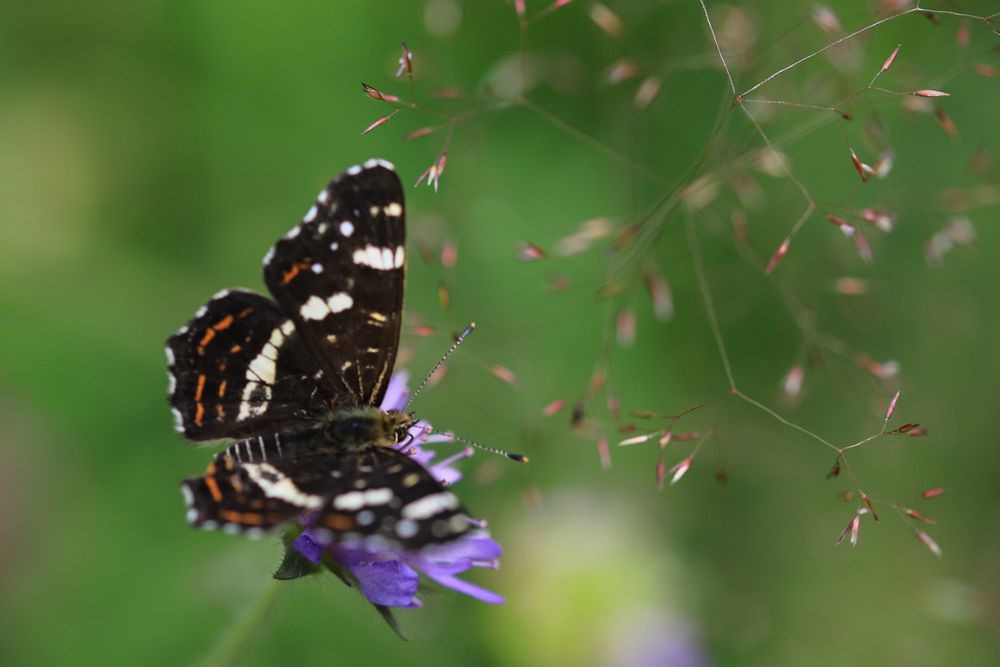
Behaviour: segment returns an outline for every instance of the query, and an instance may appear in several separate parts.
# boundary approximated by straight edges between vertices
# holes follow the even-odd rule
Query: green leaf
[[[408,636],[403,632],[390,608],[384,605],[372,604],[393,631],[401,640],[408,641]]]
[[[291,580],[317,573],[321,570],[321,566],[312,562],[292,546],[296,537],[301,533],[301,529],[288,529],[283,538],[285,551],[282,561],[273,575],[274,579],[281,580]]]

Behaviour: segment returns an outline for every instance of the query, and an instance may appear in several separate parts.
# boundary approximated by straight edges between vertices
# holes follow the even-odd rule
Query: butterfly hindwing
[[[399,340],[405,264],[405,230],[402,185],[389,163],[373,160],[344,172],[324,189],[301,222],[273,246],[264,259],[264,280],[277,301],[291,318],[315,354],[317,367],[324,371],[325,388],[335,405],[379,405],[389,382]]]
[[[167,341],[168,370],[170,381],[169,398],[179,430],[192,440],[247,437],[320,420],[324,416],[325,404],[310,359],[310,352],[292,323],[269,298],[244,290],[225,290],[206,303],[193,319]]]
[[[389,447],[374,447],[363,450],[344,463],[341,479],[351,479],[336,490],[322,510],[310,516],[310,525],[321,537],[326,530],[328,539],[350,542],[353,534],[364,538],[374,537],[398,548],[412,549],[453,540],[470,530],[470,522],[457,495],[444,487],[428,470],[406,453]]]
[[[276,436],[252,439],[235,444],[217,456],[203,477],[185,480],[184,487],[188,502],[188,520],[196,526],[259,535],[281,528],[298,519],[327,541],[352,542],[374,539],[396,548],[409,549],[453,540],[470,530],[470,522],[457,496],[432,477],[429,471],[406,453],[387,447],[373,447],[351,452],[320,448],[318,432],[287,436],[281,446],[292,456],[277,459]]]
[[[272,476],[268,470],[261,470],[261,464],[242,465],[228,455],[220,455],[210,463],[204,475],[182,481],[181,488],[186,500],[188,522],[197,527],[212,530],[217,529],[254,536],[262,536],[287,525],[309,509],[310,499],[299,499],[298,503],[277,497],[267,495],[261,485],[261,477]]]

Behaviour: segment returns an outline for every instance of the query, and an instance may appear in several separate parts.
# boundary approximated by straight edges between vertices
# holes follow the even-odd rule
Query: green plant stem
[[[289,588],[286,582],[271,580],[250,603],[239,617],[219,635],[215,643],[203,657],[194,663],[195,667],[224,667],[233,664],[247,645],[254,637],[285,589]]]

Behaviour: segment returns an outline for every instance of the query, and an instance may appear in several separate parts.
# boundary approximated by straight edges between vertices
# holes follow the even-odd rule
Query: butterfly
[[[274,244],[263,259],[263,277],[271,297],[242,289],[223,290],[201,307],[190,321],[167,340],[169,398],[178,431],[191,440],[237,440],[214,457],[203,475],[182,481],[189,524],[258,538],[298,523],[331,541],[376,540],[407,551],[457,539],[470,530],[471,523],[458,498],[406,451],[416,420],[407,412],[380,409],[392,374],[400,337],[406,260],[403,189],[391,163],[374,159],[346,170],[323,189],[300,223]]]

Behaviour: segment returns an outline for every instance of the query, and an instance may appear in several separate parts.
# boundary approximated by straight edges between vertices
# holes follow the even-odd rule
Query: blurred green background
[[[738,252],[730,220],[747,219],[748,247],[766,262],[806,206],[794,182],[757,158],[761,140],[732,100],[697,2],[606,2],[623,27],[583,0],[542,16],[520,32],[514,6],[497,0],[414,2],[2,3],[0,21],[0,665],[191,665],[210,653],[268,590],[281,545],[193,531],[185,524],[177,481],[204,469],[210,452],[189,446],[174,433],[165,399],[163,342],[216,290],[229,286],[261,288],[259,259],[337,172],[375,155],[393,160],[405,183],[414,183],[442,149],[447,129],[404,143],[400,136],[441,119],[409,108],[364,137],[359,132],[392,108],[363,96],[359,81],[410,99],[407,82],[393,77],[402,40],[415,52],[416,100],[425,108],[451,115],[514,96],[526,71],[528,99],[545,112],[517,105],[468,117],[456,125],[439,193],[423,186],[407,191],[411,258],[406,307],[408,323],[435,326],[433,337],[403,336],[412,374],[423,375],[467,320],[480,328],[415,407],[439,427],[532,457],[527,467],[477,454],[458,490],[506,549],[501,570],[471,576],[509,600],[495,608],[455,594],[431,595],[423,609],[399,614],[413,641],[399,642],[360,597],[329,576],[284,584],[263,623],[236,644],[236,664],[577,665],[996,665],[1000,659],[1000,524],[996,403],[1000,386],[997,200],[997,39],[984,23],[952,17],[903,16],[793,69],[757,91],[757,96],[827,106],[865,86],[897,43],[904,48],[879,84],[895,90],[944,89],[953,95],[922,110],[904,107],[916,98],[867,93],[853,105],[850,123],[811,109],[755,105],[750,107],[824,211],[809,218],[771,279]],[[655,485],[656,441],[624,449],[604,398],[619,395],[624,409],[674,414],[728,388],[695,279],[681,208],[611,261],[605,238],[586,254],[561,259],[552,251],[587,218],[609,217],[618,230],[641,220],[654,204],[703,173],[715,173],[715,196],[689,208],[739,389],[841,446],[878,431],[889,397],[902,390],[895,424],[917,420],[932,433],[927,439],[886,438],[852,451],[849,461],[862,486],[879,504],[880,524],[865,516],[857,549],[832,544],[858,505],[841,499],[847,479],[823,480],[834,459],[830,450],[742,401],[725,401],[678,423],[677,431],[716,429],[681,482],[660,492]],[[808,2],[709,6],[741,90],[878,16],[869,2],[829,2],[841,29]],[[900,376],[881,383],[836,354],[812,354],[782,296],[790,289],[815,327],[880,361],[898,360]],[[898,212],[891,235],[861,227],[875,249],[870,267],[823,214],[847,215],[869,205]],[[925,245],[956,216],[969,217],[978,238],[928,267]],[[652,259],[672,285],[675,316],[657,322],[637,272]],[[945,553],[936,560],[885,502],[910,503],[939,522],[928,529]],[[869,164],[891,146],[896,162],[888,178],[861,185],[850,164],[848,144]],[[620,308],[638,313],[635,345],[608,344]],[[584,401],[587,423],[574,434],[567,409],[547,418],[541,409],[553,400]],[[807,365],[801,401],[782,401],[781,378],[796,362]],[[663,85],[647,109],[636,108],[635,93],[648,75]],[[550,256],[536,263],[517,262],[519,242],[538,243]],[[607,70],[627,57],[638,75],[612,86]],[[458,245],[458,265],[445,270],[435,257],[446,240]],[[833,287],[844,276],[865,280],[866,294],[846,296]],[[612,469],[601,469],[595,428],[612,442]],[[999,11],[994,2],[957,2],[949,10],[981,14]],[[600,297],[611,264],[623,269],[614,298]],[[587,395],[591,373],[607,361],[605,392]],[[666,450],[667,467],[683,459],[692,443],[673,443]],[[497,363],[517,374],[515,387],[489,373]],[[949,491],[931,502],[912,499],[935,485]],[[464,93],[455,101],[434,92],[452,85]],[[439,304],[439,284],[450,289],[450,308]],[[528,1],[529,18],[545,5]]]

